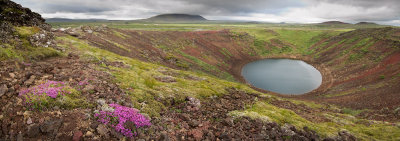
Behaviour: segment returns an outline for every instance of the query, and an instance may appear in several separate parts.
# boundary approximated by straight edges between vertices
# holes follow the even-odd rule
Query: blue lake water
[[[246,81],[255,87],[266,90],[282,94],[290,94],[297,95],[306,93],[311,91],[319,87],[322,82],[322,75],[317,69],[303,61],[298,60],[284,59],[263,59],[246,64],[242,69],[242,75]]]

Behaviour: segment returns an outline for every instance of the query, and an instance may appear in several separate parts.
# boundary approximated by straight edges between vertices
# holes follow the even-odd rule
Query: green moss
[[[14,27],[16,30],[16,34],[20,36],[20,40],[21,42],[13,40],[12,41],[11,39],[9,44],[1,44],[5,47],[0,47],[0,60],[16,59],[19,60],[36,60],[43,59],[51,57],[63,55],[60,52],[52,48],[38,47],[33,47],[28,40],[28,37],[32,36],[34,34],[38,33],[41,29],[37,27],[28,27],[22,26],[24,27]]]
[[[225,48],[221,48],[223,49],[220,51],[223,55],[229,59],[231,56],[232,58],[232,54]]]
[[[126,39],[128,36],[129,38],[129,36],[120,32],[114,30],[113,32],[114,34],[115,35],[123,39]]]
[[[345,108],[341,110],[342,113],[347,114],[354,116],[355,116],[367,110],[354,110],[349,108]]]
[[[0,48],[0,61],[2,61],[10,59],[22,59],[23,57],[17,52],[16,52],[14,47],[9,45],[10,44],[4,44],[2,45],[6,47],[5,48],[1,47]]]
[[[21,15],[25,14],[25,11],[19,10],[21,9],[13,8],[7,8],[3,10],[2,13],[2,14],[11,13],[11,12],[14,13],[18,13],[16,14]]]
[[[305,119],[293,112],[293,111],[276,107],[265,102],[258,102],[248,109],[243,111],[234,111],[229,114],[232,116],[247,116],[253,118],[259,118],[263,120],[268,120],[276,122],[282,125],[288,123],[293,125],[300,129],[306,126],[315,131],[323,137],[331,137],[336,136],[338,131],[345,129],[347,130],[361,140],[395,140],[400,139],[400,132],[399,128],[392,125],[391,124],[375,122],[368,126],[362,123],[369,122],[366,120],[358,119],[354,117],[340,114],[320,113],[319,114],[324,116],[331,120],[331,122],[324,122],[316,123],[309,121]],[[318,114],[317,112],[312,114]]]
[[[295,103],[297,105],[303,104],[311,108],[317,109],[322,108],[325,106],[320,104],[319,104],[312,101],[302,101],[294,100],[290,100],[290,102]]]
[[[219,69],[214,66],[204,62],[204,61],[201,60],[193,56],[187,54],[181,51],[179,53],[183,56],[191,60],[198,65],[203,69],[210,72],[219,72]]]
[[[29,93],[23,98],[30,103],[27,108],[30,108],[41,111],[42,110],[51,108],[57,106],[61,108],[69,109],[82,108],[86,108],[93,107],[93,105],[86,101],[86,99],[80,95],[80,92],[71,87],[67,86],[62,89],[67,93],[59,94],[56,98],[52,98],[48,96],[45,94],[40,95],[36,95]]]
[[[60,52],[52,48],[36,47],[32,47],[30,44],[23,40],[22,48],[20,49],[16,49],[15,47],[8,44],[4,44],[5,48],[1,48],[0,46],[0,60],[16,59],[19,60],[37,60],[63,55]]]
[[[59,97],[56,99],[56,103],[53,104],[62,108],[68,109],[83,108],[89,108],[94,106],[94,105],[88,102],[85,97],[82,96],[79,91],[76,90],[70,87],[68,88],[70,93],[71,94],[67,94],[64,96]]]
[[[176,70],[172,70],[177,76],[174,75],[177,81],[173,83],[161,83],[155,80],[152,76],[156,76],[165,75],[158,72],[159,68],[163,68],[163,66],[144,62],[134,59],[117,55],[113,53],[99,48],[93,47],[86,43],[86,42],[70,36],[56,38],[63,43],[58,45],[68,48],[73,48],[81,51],[86,58],[92,58],[92,60],[100,60],[97,58],[103,58],[110,61],[121,61],[130,66],[129,68],[121,68],[110,66],[103,71],[108,71],[114,76],[116,84],[122,89],[131,97],[134,107],[151,116],[159,116],[159,112],[165,108],[165,106],[157,100],[172,99],[178,102],[183,101],[186,96],[196,97],[200,99],[216,95],[222,95],[227,93],[226,89],[233,87],[240,87],[242,90],[253,93],[259,93],[246,85],[219,79],[203,73]],[[188,76],[197,77],[199,80],[188,79]]]
[[[146,76],[145,78],[144,76],[144,84],[148,87],[152,89],[153,89],[157,82],[154,78],[150,76]]]
[[[26,57],[25,58],[33,60],[38,59],[43,59],[51,57],[59,56],[63,54],[52,48],[48,48],[39,47],[32,49],[31,47],[30,51],[21,53],[22,54]]]
[[[20,35],[20,37],[25,38],[26,38],[37,33],[39,33],[40,29],[41,28],[35,27],[29,27],[24,26],[20,27],[14,27],[16,30],[18,35]]]
[[[104,39],[102,39],[116,46],[117,47],[122,49],[128,52],[132,52],[131,51],[128,47],[125,46],[110,40]]]

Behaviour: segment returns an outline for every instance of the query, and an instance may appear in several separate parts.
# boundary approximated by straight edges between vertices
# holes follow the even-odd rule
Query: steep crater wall
[[[84,33],[81,38],[85,38],[98,47],[126,56],[146,61],[159,63],[174,68],[205,72],[228,80],[245,82],[240,75],[241,66],[255,60],[267,58],[290,58],[303,60],[320,70],[323,75],[323,83],[320,88],[305,95],[295,97],[295,98],[322,101],[359,109],[369,108],[373,109],[388,108],[392,109],[399,106],[400,78],[399,52],[400,28],[378,28],[374,29],[360,29],[333,36],[312,37],[317,41],[302,54],[295,52],[299,47],[286,40],[275,38],[268,40],[263,44],[263,50],[272,51],[263,54],[259,53],[259,43],[254,37],[244,32],[237,33],[228,30],[191,32],[167,31],[145,31],[110,29],[96,34]]]

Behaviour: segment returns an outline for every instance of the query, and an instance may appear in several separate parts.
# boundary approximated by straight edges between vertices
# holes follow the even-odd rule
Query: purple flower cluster
[[[29,63],[23,62],[22,61],[23,65],[27,66],[31,66],[31,64]]]
[[[58,95],[63,95],[68,94],[71,92],[67,90],[65,85],[64,82],[54,81],[48,81],[44,83],[33,87],[27,88],[29,89],[24,89],[19,92],[19,96],[22,97],[25,103],[26,104],[31,105],[36,103],[34,102],[38,102],[40,103],[41,98],[47,98],[46,96],[53,98],[57,98]]]
[[[123,134],[124,136],[131,137],[137,134],[136,131],[133,131],[130,129],[125,128],[124,125],[127,121],[133,122],[136,128],[140,128],[146,126],[151,126],[150,120],[148,119],[143,115],[139,113],[139,110],[132,108],[127,107],[116,104],[109,104],[109,106],[114,108],[115,109],[113,112],[101,111],[99,113],[95,113],[95,117],[97,117],[99,122],[104,123],[102,124],[107,124],[111,122],[111,126],[115,128],[115,130]]]
[[[77,84],[80,86],[87,85],[89,84],[89,80],[87,79],[85,79],[81,81]]]
[[[63,95],[66,93],[70,93],[64,89],[65,87],[65,86],[64,82],[54,81],[47,81],[47,82],[24,90],[20,91],[19,96],[24,96],[28,94],[39,95],[45,94],[50,97],[52,98],[56,98],[59,94]]]

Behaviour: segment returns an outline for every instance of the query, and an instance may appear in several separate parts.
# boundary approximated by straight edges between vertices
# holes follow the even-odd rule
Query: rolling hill
[[[159,15],[145,19],[145,21],[156,22],[197,22],[206,21],[208,20],[199,15],[180,14],[179,14],[163,14]]]

